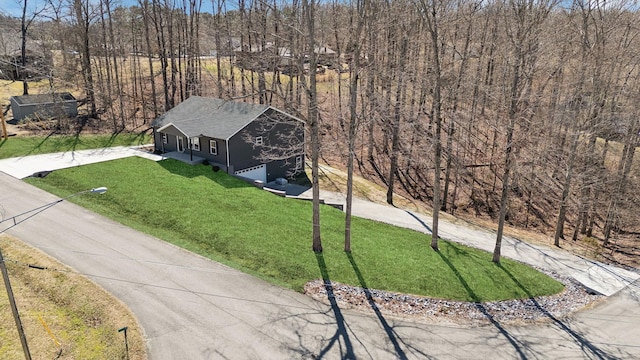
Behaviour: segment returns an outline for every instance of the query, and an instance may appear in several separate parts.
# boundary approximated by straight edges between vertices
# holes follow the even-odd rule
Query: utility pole
[[[9,301],[12,312],[16,325],[19,335],[25,357],[26,360],[31,360],[31,357],[26,338],[15,300],[8,274],[6,266],[2,253],[0,248],[0,270],[2,273],[3,278]]]

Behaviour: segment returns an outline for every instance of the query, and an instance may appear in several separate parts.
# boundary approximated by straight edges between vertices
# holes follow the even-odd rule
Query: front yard
[[[563,285],[528,266],[506,259],[498,266],[491,262],[491,254],[446,241],[441,241],[440,254],[429,249],[430,237],[424,234],[356,217],[352,225],[352,262],[343,251],[344,213],[328,206],[322,208],[321,218],[325,268],[321,267],[311,248],[311,203],[278,197],[253,187],[222,172],[213,172],[209,166],[191,166],[172,160],[155,162],[139,158],[129,158],[120,160],[57,171],[42,179],[28,179],[30,183],[61,196],[89,188],[105,186],[110,190],[102,197],[77,197],[72,200],[112,219],[217,261],[222,262],[280,285],[301,291],[306,282],[324,277],[358,287],[363,279],[370,288],[446,299],[481,302],[554,294],[563,290]]]

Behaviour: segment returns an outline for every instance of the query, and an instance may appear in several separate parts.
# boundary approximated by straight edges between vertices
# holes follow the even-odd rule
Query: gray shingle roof
[[[159,128],[168,124],[172,124],[189,137],[204,136],[213,137],[227,140],[236,133],[250,123],[269,108],[270,106],[247,103],[230,101],[221,99],[196,96],[192,96],[161,116],[154,120],[152,125]]]
[[[66,92],[60,92],[62,93],[37,94],[14,96],[10,97],[19,105],[25,105],[50,104],[63,102],[76,101],[76,99],[70,93]]]

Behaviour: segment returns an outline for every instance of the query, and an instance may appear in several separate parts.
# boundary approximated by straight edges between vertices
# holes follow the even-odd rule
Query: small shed
[[[67,92],[62,92],[58,93],[42,94],[15,96],[10,97],[10,103],[14,120],[20,120],[30,118],[41,119],[66,117],[70,118],[78,116],[77,103],[76,98],[71,94]]]

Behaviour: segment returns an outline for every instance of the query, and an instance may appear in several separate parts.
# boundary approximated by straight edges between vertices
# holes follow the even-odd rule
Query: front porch
[[[180,152],[176,151],[164,153],[163,156],[173,159],[181,161],[186,163],[192,165],[202,164],[206,159],[205,158],[196,156],[189,153],[189,149],[184,152]]]

